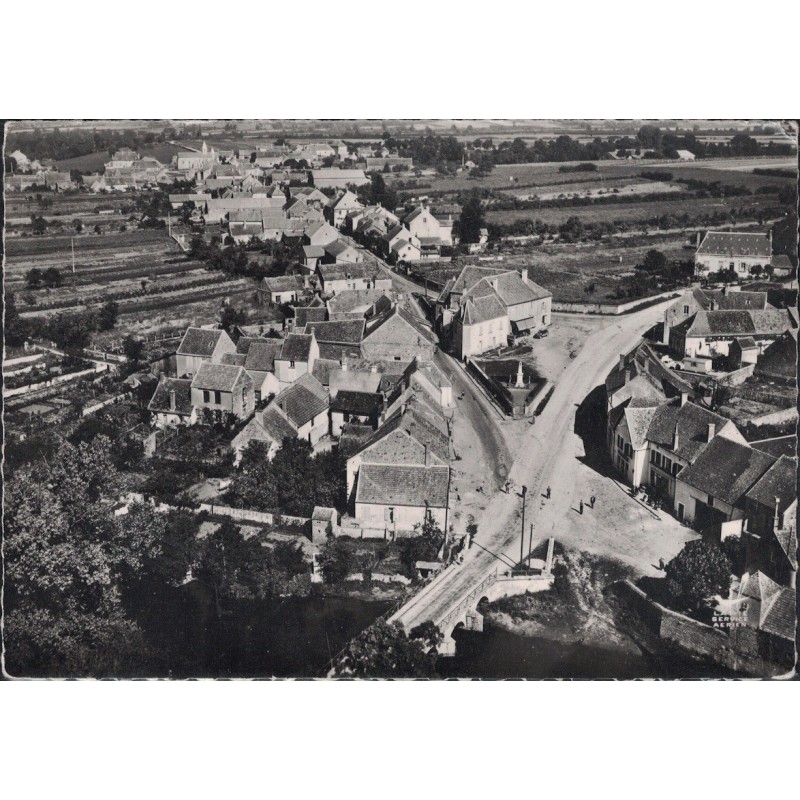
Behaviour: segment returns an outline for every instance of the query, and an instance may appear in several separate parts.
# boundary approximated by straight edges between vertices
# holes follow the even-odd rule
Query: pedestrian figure
[[[591,496],[590,501],[590,506],[593,510],[595,503],[595,496]]]
[[[579,504],[579,512],[581,515],[583,514],[584,506],[582,499]]]
[[[546,498],[549,500],[551,497],[551,488],[548,484],[546,491]]]

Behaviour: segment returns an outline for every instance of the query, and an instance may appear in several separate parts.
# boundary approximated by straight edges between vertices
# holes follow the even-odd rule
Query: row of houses
[[[633,487],[647,485],[677,517],[704,533],[718,539],[740,536],[746,550],[746,572],[734,589],[738,598],[748,596],[752,576],[761,574],[777,585],[794,591],[797,567],[796,508],[796,437],[749,443],[731,421],[693,400],[691,383],[663,366],[650,345],[643,343],[621,358],[606,380],[607,416],[606,436],[610,458],[617,474]]]

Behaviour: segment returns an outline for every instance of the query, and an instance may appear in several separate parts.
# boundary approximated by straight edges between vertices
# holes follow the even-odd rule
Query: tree
[[[42,279],[45,286],[49,288],[56,288],[62,285],[63,279],[60,271],[54,267],[49,267],[42,274]]]
[[[33,215],[31,218],[32,226],[32,231],[34,235],[40,235],[45,233],[47,229],[47,224],[46,220],[42,217]]]
[[[27,289],[37,289],[42,285],[43,279],[43,273],[41,269],[33,268],[27,271],[26,276],[25,275]]]
[[[718,545],[699,539],[686,543],[680,553],[667,564],[665,569],[666,587],[676,606],[682,609],[696,609],[704,599],[719,594],[726,595],[730,587],[730,582],[732,565],[729,559]]]
[[[664,271],[668,264],[666,256],[660,251],[651,248],[647,253],[641,267],[646,271],[653,273],[660,273]]]
[[[436,559],[444,541],[444,535],[440,527],[430,515],[421,526],[418,522],[414,527],[416,535],[403,540],[401,544],[402,549],[400,558],[408,577],[415,578],[417,574],[416,561],[432,561]]]
[[[220,322],[224,331],[229,332],[234,326],[246,323],[248,316],[246,309],[238,309],[232,306],[224,306],[220,314]]]
[[[77,218],[75,218],[72,223],[77,233],[81,233],[83,229],[83,224],[81,220]]]
[[[763,267],[761,265],[757,264],[752,267],[750,271],[751,275],[757,278],[761,275],[763,271]]]
[[[463,205],[461,213],[459,218],[458,231],[459,238],[462,243],[475,243],[479,242],[481,229],[485,227],[485,222],[480,197],[474,192]]]
[[[345,541],[331,536],[327,540],[318,557],[318,561],[325,582],[331,584],[338,584],[345,580],[347,576],[355,571],[357,566],[352,552]]]
[[[144,350],[144,343],[140,340],[128,335],[123,341],[122,345],[124,354],[130,362],[137,363],[142,357]]]
[[[333,668],[336,675],[369,678],[412,677],[416,678],[429,677],[435,674],[436,657],[435,653],[430,655],[426,652],[426,638],[409,638],[400,623],[390,623],[381,619],[365,630],[349,644]]]
[[[117,321],[119,310],[118,304],[113,300],[108,300],[101,308],[98,314],[97,320],[98,330],[103,331],[112,330],[115,326]]]

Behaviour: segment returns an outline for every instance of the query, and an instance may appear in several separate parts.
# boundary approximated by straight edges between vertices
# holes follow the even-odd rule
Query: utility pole
[[[522,568],[524,557],[524,540],[525,518],[525,513],[526,495],[527,487],[523,486],[522,489],[522,514],[521,529],[520,552],[520,568]]]
[[[74,236],[71,240],[72,263],[72,273],[75,274],[75,266],[74,245]]]
[[[532,541],[533,527],[533,523],[530,524],[529,543],[529,557],[532,552]],[[529,560],[528,568],[530,569],[530,562]]]

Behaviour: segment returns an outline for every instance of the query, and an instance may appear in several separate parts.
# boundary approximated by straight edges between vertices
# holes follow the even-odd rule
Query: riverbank
[[[631,654],[640,654],[639,649],[633,639],[615,626],[613,609],[607,603],[604,592],[609,585],[633,576],[632,568],[616,560],[580,551],[562,548],[557,545],[558,559],[554,569],[556,577],[551,591],[504,598],[482,607],[485,619],[490,625],[520,636],[546,639],[564,644],[579,644]]]

